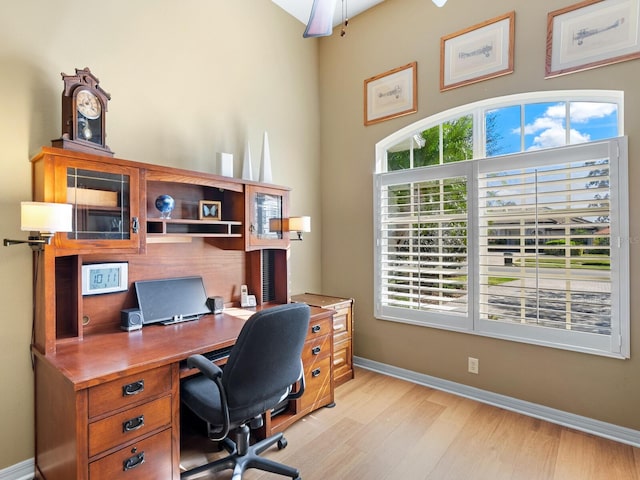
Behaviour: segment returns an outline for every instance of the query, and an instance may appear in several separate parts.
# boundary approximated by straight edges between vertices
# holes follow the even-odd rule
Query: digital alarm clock
[[[128,262],[119,262],[117,263],[108,263],[90,264],[82,265],[82,295],[90,295],[110,293],[124,291],[128,290]]]

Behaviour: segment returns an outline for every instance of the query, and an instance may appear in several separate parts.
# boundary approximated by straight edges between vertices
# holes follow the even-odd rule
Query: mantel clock
[[[75,75],[61,74],[64,82],[64,88],[62,96],[62,138],[51,141],[53,146],[73,150],[111,156],[115,155],[106,144],[105,119],[107,108],[107,103],[111,96],[100,87],[98,78],[94,76],[88,68],[80,69],[75,68]]]

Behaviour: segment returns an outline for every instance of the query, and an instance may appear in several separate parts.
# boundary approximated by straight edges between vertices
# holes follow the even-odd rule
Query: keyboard
[[[228,357],[232,348],[233,347],[227,347],[225,348],[216,350],[209,352],[204,353],[203,356],[204,356],[211,361],[214,362],[224,359]]]
[[[219,349],[212,351],[201,354],[214,363],[224,359],[228,358],[232,347],[227,347],[225,348]],[[187,367],[187,363],[186,359],[180,362],[180,366],[181,376],[189,376],[197,372],[197,369],[190,369]]]

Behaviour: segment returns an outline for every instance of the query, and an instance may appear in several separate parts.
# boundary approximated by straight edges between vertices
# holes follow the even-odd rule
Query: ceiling
[[[358,14],[385,0],[339,0],[338,0],[334,16],[333,27],[342,23],[342,2],[344,1],[347,9],[347,17],[352,18]],[[309,19],[312,6],[314,0],[271,0],[276,4],[282,8],[301,22],[306,25]]]

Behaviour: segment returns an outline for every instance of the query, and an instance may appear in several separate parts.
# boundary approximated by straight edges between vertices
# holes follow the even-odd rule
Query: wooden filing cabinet
[[[332,372],[332,350],[331,317],[326,317],[316,321],[311,321],[307,338],[303,348],[302,357],[305,373],[305,392],[299,400],[299,414],[304,415],[324,405],[333,403]]]
[[[265,415],[265,424],[261,433],[262,437],[269,436],[275,433],[284,431],[287,427],[304,416],[321,407],[334,405],[333,369],[332,358],[333,341],[332,328],[332,315],[330,310],[320,310],[324,313],[312,313],[308,331],[302,354],[305,382],[305,390],[301,398],[291,401],[284,411],[273,414],[269,411]]]
[[[330,296],[320,294],[306,293],[292,296],[292,301],[299,302],[335,311],[333,318],[333,374],[334,386],[340,385],[354,377],[353,362],[353,349],[352,345],[353,327],[353,299]]]

